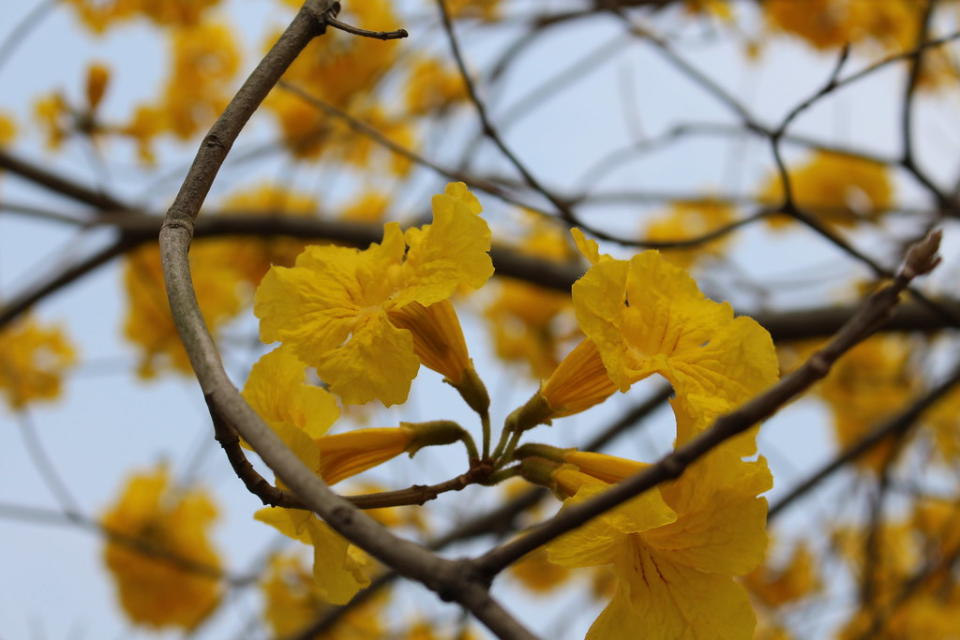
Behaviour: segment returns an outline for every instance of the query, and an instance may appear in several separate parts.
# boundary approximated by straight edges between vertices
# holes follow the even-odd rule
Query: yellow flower
[[[456,68],[446,68],[442,62],[435,58],[421,58],[412,63],[409,79],[405,88],[405,101],[407,111],[413,115],[422,115],[448,107],[455,102],[464,100],[467,96],[466,89],[461,76]]]
[[[332,135],[333,139],[330,150],[334,159],[339,158],[343,161],[360,169],[369,168],[374,158],[385,158],[389,160],[388,170],[395,175],[402,177],[408,174],[413,165],[411,160],[387,149],[370,137],[355,131],[345,123],[338,121]],[[370,126],[387,139],[406,149],[413,149],[416,144],[414,132],[411,124],[404,119],[389,115],[378,106],[371,106],[355,114],[356,118]]]
[[[360,429],[334,435],[324,436],[316,440],[319,453],[319,473],[328,484],[332,485],[344,479],[355,475],[389,460],[408,450],[414,440],[415,433],[412,429],[401,426],[393,428],[376,428]]]
[[[386,194],[374,191],[367,191],[341,211],[340,219],[351,222],[364,223],[373,223],[382,221],[386,214],[390,204],[390,200]]]
[[[682,270],[666,261],[655,251],[644,252],[627,261],[601,256],[595,243],[586,241],[578,231],[578,243],[593,265],[573,286],[573,302],[581,329],[596,346],[610,379],[624,392],[634,383],[658,372],[671,383],[679,399],[692,405],[702,400],[709,402],[711,411],[718,413],[737,406],[773,384],[777,378],[778,364],[770,335],[751,318],[734,316],[730,304],[710,301],[701,293],[693,279]]]
[[[734,208],[728,204],[712,200],[678,201],[672,204],[664,215],[648,224],[646,228],[645,239],[649,241],[667,241],[691,239],[728,225],[735,220]],[[722,255],[730,241],[731,233],[689,249],[675,249],[665,250],[662,255],[665,259],[682,268],[689,269],[702,257],[708,255],[717,256]]]
[[[92,113],[97,110],[105,94],[110,78],[110,71],[108,67],[101,63],[96,63],[88,66],[87,71],[85,90],[88,110]]]
[[[171,71],[166,81],[160,107],[165,113],[164,120],[172,133],[183,140],[187,140],[215,119],[222,112],[230,97],[231,84],[240,66],[240,50],[232,30],[228,25],[212,22],[204,22],[173,31],[171,42]]]
[[[704,13],[711,14],[725,21],[731,21],[733,18],[733,13],[730,5],[727,0],[684,0],[684,8],[688,13],[699,14]]]
[[[844,6],[849,4],[849,0],[807,0],[798,3],[794,0],[767,0],[762,6],[768,25],[777,30],[799,36],[818,49],[825,49],[839,47],[856,40],[848,11],[844,11]]]
[[[951,465],[960,455],[960,392],[954,390],[947,395],[930,409],[925,417],[924,421],[933,431],[934,439],[938,452],[944,461]]]
[[[690,467],[677,481],[651,490],[546,545],[549,561],[571,567],[611,565],[616,577],[616,591],[612,601],[593,624],[587,635],[588,640],[629,639],[643,637],[655,640],[702,637],[717,637],[750,640],[756,620],[745,591],[732,577],[750,572],[762,559],[765,546],[766,500],[756,496],[771,487],[771,477],[764,461],[742,462],[734,449],[719,448]],[[566,464],[553,473],[556,484],[563,495],[576,491],[566,504],[575,504],[602,492],[610,485]],[[619,466],[628,471],[620,459],[613,459],[606,471],[611,474]]]
[[[491,276],[493,268],[488,253],[491,235],[485,221],[479,217],[480,204],[462,183],[450,183],[444,193],[433,197],[434,223],[402,232],[396,222],[385,225],[383,242],[364,250],[332,246],[310,246],[298,257],[294,268],[272,267],[257,290],[254,311],[260,320],[261,340],[289,345],[304,362],[316,368],[320,376],[346,403],[359,404],[376,398],[388,405],[404,402],[420,364],[411,330],[424,332],[428,341],[451,345],[462,339],[455,336],[430,336],[431,326],[399,328],[391,322],[390,314],[413,302],[427,307],[448,299],[461,287],[477,289]]]
[[[888,169],[883,165],[872,161],[818,150],[807,163],[789,171],[794,201],[799,207],[812,213],[829,226],[836,228],[853,228],[861,220],[877,221],[893,203],[893,186]],[[769,176],[759,198],[772,204],[779,204],[783,197],[782,185],[778,173]],[[767,217],[768,224],[775,229],[790,224],[790,219],[782,216]]]
[[[500,16],[500,0],[448,0],[447,7],[451,17],[456,19],[471,18],[475,18],[490,22],[498,20]]]
[[[548,424],[555,418],[576,414],[604,401],[617,390],[617,386],[610,378],[595,344],[591,339],[585,339],[566,356],[540,388],[525,404],[513,412],[507,419],[507,426],[513,430],[526,430],[544,423]]]
[[[109,531],[139,540],[153,550],[216,572],[221,567],[220,559],[209,539],[209,528],[218,514],[215,505],[205,492],[171,487],[167,470],[162,466],[153,471],[131,476],[119,499],[103,516],[102,525]],[[216,609],[221,593],[217,577],[178,566],[171,560],[153,556],[108,539],[104,552],[104,559],[114,581],[121,606],[128,617],[135,623],[155,628],[175,627],[185,630],[192,630]]]
[[[193,25],[199,22],[204,12],[220,3],[220,0],[138,0],[140,12],[158,25],[183,27]]]
[[[284,75],[284,79],[296,85],[308,87],[323,100],[341,108],[347,108],[354,100],[368,97],[376,84],[395,62],[399,45],[397,40],[380,41],[367,38],[360,38],[335,30],[330,30],[324,37],[315,39],[295,61]],[[393,3],[388,0],[365,0],[364,2],[346,3],[339,18],[359,27],[380,31],[394,30],[401,25],[393,10]],[[297,8],[303,3],[294,1],[288,3]]]
[[[860,440],[870,431],[902,409],[919,390],[919,378],[909,365],[910,345],[900,337],[888,335],[874,337],[857,345],[841,357],[817,389],[832,411],[835,436],[840,447],[846,447]],[[879,469],[890,454],[894,443],[894,439],[888,439],[856,460],[861,469]]]
[[[291,636],[305,629],[331,608],[318,591],[312,574],[304,568],[298,556],[290,554],[272,556],[266,576],[260,583],[265,605],[264,616],[274,636],[279,637]],[[348,611],[341,620],[323,635],[323,640],[379,640],[385,633],[380,616],[387,599],[383,597],[374,597]]]
[[[744,577],[744,584],[756,598],[768,607],[778,607],[807,597],[822,589],[815,557],[806,544],[800,542],[794,549],[789,559],[783,566],[776,568],[766,565],[762,565]]]
[[[154,378],[160,369],[168,368],[185,373],[192,371],[170,314],[163,279],[159,251],[156,245],[146,245],[127,254],[124,260],[123,277],[128,306],[124,323],[124,336],[138,347],[142,354],[137,374],[144,379]],[[236,268],[230,247],[221,243],[208,244],[199,240],[190,250],[191,271],[201,309],[208,326],[214,334],[240,311],[244,303],[241,278]]]
[[[166,115],[162,109],[148,105],[140,105],[135,110],[129,122],[118,129],[118,133],[129,137],[136,143],[139,161],[145,166],[153,166],[156,160],[153,148],[153,142],[167,127]]]
[[[54,327],[44,328],[31,318],[17,321],[0,332],[0,389],[13,409],[22,409],[34,400],[54,400],[60,396],[63,376],[76,362],[75,352],[64,332],[59,328]]]
[[[306,366],[289,348],[281,347],[265,355],[254,365],[242,392],[243,397],[289,448],[311,469],[331,485],[385,462],[404,452],[414,454],[419,448],[433,444],[445,444],[458,440],[463,430],[454,423],[443,421],[415,424],[401,423],[401,427],[359,429],[335,435],[324,435],[340,414],[334,398],[327,390],[305,383]]]
[[[72,7],[83,24],[95,33],[99,34],[104,32],[112,24],[129,19],[134,15],[141,0],[65,0],[68,5]]]
[[[561,586],[569,579],[571,572],[568,568],[549,562],[545,549],[541,547],[529,553],[516,563],[510,567],[511,574],[527,589],[537,594],[547,594]]]
[[[72,133],[73,125],[73,114],[64,97],[59,93],[53,93],[41,97],[34,102],[34,114],[46,135],[46,146],[48,150],[55,151],[59,149],[67,137]]]
[[[369,584],[374,562],[367,554],[347,541],[313,513],[299,510],[268,507],[255,512],[255,519],[275,528],[283,534],[313,547],[314,551],[313,575],[316,595],[325,602],[333,604],[345,604],[361,589]]]
[[[0,111],[0,146],[7,146],[11,144],[16,137],[17,129],[15,121],[13,117],[6,113]]]
[[[340,415],[334,397],[324,389],[306,383],[306,367],[289,349],[279,348],[262,356],[253,367],[242,392],[243,397],[268,425],[278,433],[286,427],[298,429],[313,439],[323,436]]]

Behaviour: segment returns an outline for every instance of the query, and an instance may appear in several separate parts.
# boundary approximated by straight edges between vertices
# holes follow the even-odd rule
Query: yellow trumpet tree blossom
[[[183,489],[172,486],[168,470],[161,466],[153,470],[130,476],[119,498],[103,515],[101,523],[110,536],[123,536],[122,540],[108,540],[103,552],[105,563],[112,576],[120,605],[133,622],[152,628],[176,628],[186,631],[192,630],[214,611],[221,596],[221,586],[216,574],[221,566],[221,560],[209,537],[209,530],[217,515],[216,505],[206,493],[197,489]],[[138,550],[137,545],[146,546],[149,553]]]
[[[490,231],[480,214],[480,202],[460,183],[453,183],[433,199],[434,223],[402,232],[397,222],[385,224],[383,241],[363,251],[335,246],[312,246],[302,252],[293,268],[271,267],[257,291],[254,310],[261,321],[261,338],[265,343],[280,342],[291,347],[304,362],[315,367],[321,378],[347,403],[361,403],[376,399],[388,405],[404,402],[420,364],[412,331],[423,332],[425,343],[437,337],[456,343],[463,341],[450,321],[440,327],[453,335],[434,336],[429,331],[437,325],[421,326],[418,322],[399,328],[391,319],[391,314],[404,313],[406,305],[417,304],[426,307],[446,301],[461,287],[478,288],[491,276],[493,268],[489,257]]]

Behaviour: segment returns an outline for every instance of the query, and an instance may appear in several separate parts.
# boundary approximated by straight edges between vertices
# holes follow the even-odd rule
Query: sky
[[[0,407],[0,503],[59,508],[26,452],[23,429],[35,433],[84,513],[94,518],[111,502],[127,473],[166,461],[177,477],[195,479],[215,494],[222,511],[215,535],[233,571],[244,573],[275,540],[273,533],[250,518],[259,501],[242,491],[212,439],[204,403],[194,380],[168,375],[147,384],[132,377],[137,355],[121,336],[124,302],[118,263],[113,263],[44,301],[34,312],[43,321],[63,324],[77,343],[81,361],[58,403],[31,409],[20,417]],[[165,46],[145,24],[133,24],[96,39],[79,30],[71,12],[58,6],[0,68],[0,109],[14,113],[24,133],[13,147],[17,153],[88,184],[97,185],[159,211],[170,199],[193,147],[164,146],[165,182],[137,168],[130,148],[116,143],[103,150],[109,171],[97,170],[83,144],[71,144],[62,155],[47,154],[36,131],[27,131],[34,97],[57,88],[79,97],[84,69],[90,60],[109,60],[114,78],[104,108],[108,116],[124,117],[133,103],[151,97],[165,66]],[[652,137],[679,122],[733,122],[729,113],[646,46],[631,44],[508,129],[507,141],[539,176],[556,185],[578,185],[586,166],[639,135]],[[82,528],[0,519],[0,639],[155,637],[129,627],[121,616],[100,558],[102,541]],[[777,235],[753,228],[737,236],[729,265],[697,273],[704,288],[744,309],[801,307],[845,294],[843,280],[864,271],[801,229]],[[745,63],[740,46],[681,25],[684,56],[719,83],[740,96],[765,120],[772,123],[824,81],[834,61],[789,40],[770,45],[759,62]],[[773,166],[764,144],[739,137],[684,143],[634,159],[587,187],[593,191],[618,190],[749,192]],[[830,136],[834,140],[892,155],[897,149],[895,92],[902,75],[895,70],[878,74],[816,106],[796,122],[796,131]],[[16,217],[0,210],[0,297],[12,296],[42,275],[110,241],[106,233],[83,234],[53,223]],[[773,498],[833,453],[827,410],[814,401],[803,401],[766,423],[759,442],[776,478]],[[563,28],[528,50],[491,101],[493,119],[502,115],[536,83],[575,61],[594,44],[619,36],[613,20],[595,19],[575,34]],[[573,588],[548,599],[536,599],[517,589],[508,576],[495,589],[523,619],[548,636],[581,638],[598,605],[585,607]],[[956,97],[920,99],[918,144],[933,173],[945,181],[956,172]],[[516,372],[504,372],[489,355],[487,331],[476,317],[464,317],[471,352],[494,397],[494,424],[536,389],[535,383]],[[318,193],[324,202],[338,202],[347,186],[321,181],[307,168],[294,172],[282,158],[226,166],[210,198],[214,202],[234,188],[280,176]],[[473,419],[434,372],[422,371],[407,406],[375,413],[377,425],[452,416],[477,429]],[[424,452],[373,472],[370,476],[394,488],[447,478],[462,464],[460,451]],[[629,395],[560,422],[537,437],[562,446],[573,446],[652,388],[637,386]],[[223,11],[248,42],[259,42],[288,15],[275,0],[230,0]],[[778,524],[787,540],[843,506],[850,476],[842,476]],[[670,447],[673,427],[670,412],[660,411],[643,432],[619,439],[610,452],[649,461]],[[201,638],[237,638],[260,606],[254,589],[233,598],[197,635]],[[437,530],[495,500],[489,493],[473,489],[438,500]],[[0,202],[25,202],[77,211],[77,206],[42,193],[11,175],[1,175]],[[419,615],[457,616],[452,607],[435,604],[418,586],[397,595],[397,614],[406,619]],[[439,158],[453,159],[474,130],[468,113],[427,148]],[[474,27],[465,33],[468,56],[479,69],[507,40]],[[418,213],[443,182],[423,174],[403,195],[399,216]],[[639,212],[622,206],[606,208],[591,218],[614,230],[632,232]],[[230,348],[225,361],[238,386],[263,348]],[[0,41],[38,2],[19,0],[0,3]],[[736,279],[739,273],[758,274],[771,282],[793,282],[762,301]],[[238,153],[277,135],[265,120],[254,123],[237,144]],[[432,17],[425,17],[410,39],[442,51],[443,41]],[[885,260],[893,249],[876,231],[856,234],[857,243]],[[493,224],[505,227],[516,213],[490,197],[480,197]],[[901,175],[897,189],[903,202],[922,202],[922,194]],[[944,288],[956,274],[957,262],[950,259],[930,286]],[[230,334],[245,338],[256,334],[252,314],[231,327]],[[480,151],[480,166],[494,166],[496,152],[488,144]],[[243,69],[251,69],[257,47],[248,47]],[[945,253],[956,247],[957,238],[948,230]],[[865,63],[855,56],[851,68]]]

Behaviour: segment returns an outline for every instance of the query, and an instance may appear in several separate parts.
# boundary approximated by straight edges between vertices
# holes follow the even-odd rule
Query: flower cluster
[[[217,515],[216,507],[207,494],[199,490],[172,487],[167,469],[161,466],[152,471],[132,474],[118,499],[102,517],[101,524],[108,537],[103,554],[106,565],[114,580],[120,605],[133,622],[155,628],[173,627],[188,631],[200,624],[216,607],[221,596],[220,581],[220,559],[209,538],[209,529]]]
[[[708,300],[685,272],[653,251],[622,261],[600,253],[599,246],[575,229],[574,240],[592,267],[574,284],[572,304],[582,335],[581,342],[555,366],[532,399],[509,416],[492,455],[486,430],[482,455],[460,425],[444,420],[326,434],[338,415],[334,397],[347,404],[378,400],[386,405],[404,402],[420,364],[440,372],[487,424],[489,399],[470,358],[451,299],[456,292],[477,289],[491,276],[490,234],[477,199],[459,182],[433,198],[433,223],[402,232],[396,223],[385,224],[383,241],[364,250],[328,245],[307,247],[291,267],[272,267],[260,282],[254,307],[264,341],[281,343],[254,367],[243,393],[249,403],[302,461],[330,484],[425,446],[464,442],[472,464],[496,471],[513,462],[526,480],[553,488],[568,504],[584,501],[645,467],[637,461],[534,444],[518,445],[523,434],[539,424],[582,411],[655,372],[666,378],[676,390],[677,445],[683,444],[710,426],[714,418],[751,398],[777,379],[777,360],[769,335],[750,318],[735,317],[730,306]],[[712,452],[675,482],[656,488],[553,542],[519,566],[517,575],[535,588],[546,589],[564,578],[565,568],[611,565],[616,576],[613,599],[587,636],[598,639],[632,637],[655,624],[667,639],[722,628],[726,638],[749,638],[755,619],[747,592],[733,578],[757,568],[764,555],[766,502],[760,495],[772,486],[765,460],[742,461],[756,451],[754,432],[748,432]],[[370,560],[312,514],[273,508],[260,511],[256,518],[315,548],[315,587],[328,602],[343,603],[369,580]],[[532,579],[530,569],[547,562],[559,565],[542,579]],[[557,248],[553,233],[536,234],[532,246]],[[307,370],[311,368],[330,391],[307,383]],[[490,308],[507,312],[502,297]],[[562,305],[547,314],[542,323],[563,309]],[[524,310],[512,311],[532,324]]]

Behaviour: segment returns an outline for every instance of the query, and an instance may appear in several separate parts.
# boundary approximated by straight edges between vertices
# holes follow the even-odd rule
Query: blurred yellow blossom
[[[34,103],[34,114],[36,119],[45,133],[47,150],[58,151],[65,140],[74,130],[74,120],[72,111],[61,93],[56,92],[39,97]]]
[[[458,101],[466,100],[467,94],[460,72],[454,67],[449,67],[436,58],[425,57],[412,62],[409,79],[405,87],[404,97],[407,111],[413,115],[423,115],[443,109]]]
[[[753,595],[768,607],[778,607],[808,597],[822,588],[815,557],[807,545],[799,542],[794,548],[792,554],[786,563],[776,568],[769,565],[762,565],[744,577],[744,583]]]
[[[130,19],[136,12],[141,0],[65,0],[65,3],[73,8],[81,22],[88,28],[94,32],[100,34],[115,23]]]
[[[12,116],[5,112],[0,112],[0,146],[7,146],[11,144],[16,137],[17,131],[16,122]]]
[[[510,573],[515,578],[528,590],[538,594],[547,594],[561,586],[569,579],[571,572],[569,568],[549,562],[545,548],[541,547],[531,552],[510,567]]]
[[[495,342],[497,356],[509,362],[527,362],[534,378],[547,379],[559,364],[562,350],[567,340],[578,336],[570,297],[567,293],[549,290],[517,279],[501,278],[496,284],[492,299],[483,312]],[[526,218],[532,220],[524,237],[515,247],[518,252],[547,260],[557,265],[570,264],[574,257],[563,230],[536,218]]]
[[[869,432],[909,404],[910,400],[919,390],[919,379],[909,365],[910,344],[899,335],[879,335],[871,338],[857,345],[840,358],[817,389],[832,411],[835,436],[840,447],[847,447],[857,442]],[[891,452],[895,440],[889,438],[857,459],[857,464],[866,469],[880,469]]]
[[[501,9],[500,0],[447,0],[446,4],[451,17],[456,19],[471,18],[476,18],[491,22],[499,19]]]
[[[74,349],[63,330],[58,327],[43,327],[30,317],[13,322],[0,332],[0,389],[12,409],[21,409],[36,400],[54,400],[60,396],[63,376],[75,364],[76,358]]]
[[[76,12],[82,23],[94,33],[101,34],[108,28],[122,22],[128,21],[139,16],[146,17],[158,25],[169,26],[185,26],[195,24],[206,10],[219,4],[221,0],[65,0]]]
[[[191,368],[169,310],[158,249],[156,245],[145,245],[128,253],[124,258],[123,279],[127,300],[127,308],[124,324],[124,336],[141,351],[138,375],[146,379],[156,376],[159,371],[166,368],[189,374]],[[207,325],[214,334],[241,310],[247,298],[244,294],[243,282],[234,262],[231,246],[221,243],[207,244],[200,240],[192,246],[190,253],[190,266],[197,297]]]
[[[356,199],[341,210],[340,219],[351,222],[364,223],[373,223],[382,221],[385,216],[390,205],[390,199],[386,194],[376,191],[370,190],[364,192]]]
[[[106,92],[110,79],[110,70],[104,63],[93,63],[87,67],[87,71],[85,88],[87,104],[90,111],[95,111],[99,106]]]
[[[889,171],[884,165],[869,160],[817,150],[807,163],[788,171],[795,203],[801,208],[813,214],[830,227],[855,227],[860,220],[877,221],[894,203],[894,193]],[[779,174],[773,174],[767,180],[761,191],[761,199],[772,204],[779,204],[783,197],[782,183]],[[766,218],[771,227],[780,228],[790,223],[790,219],[783,216],[774,216]]]
[[[175,30],[171,36],[171,62],[160,105],[165,113],[164,120],[172,134],[185,141],[213,121],[224,109],[231,95],[232,83],[239,69],[241,51],[232,29],[226,24],[210,21]]]
[[[734,207],[726,203],[710,199],[698,201],[694,200],[674,202],[663,215],[653,220],[647,225],[644,240],[655,242],[685,240],[699,237],[733,223],[735,219]],[[720,237],[689,248],[663,250],[662,254],[665,259],[682,268],[689,269],[703,256],[722,256],[733,234],[727,234]]]
[[[285,74],[284,79],[296,85],[307,87],[321,99],[340,108],[347,108],[354,99],[366,98],[385,72],[394,64],[400,43],[396,40],[383,41],[355,36],[336,30],[329,30],[322,38],[316,38],[293,63]],[[345,3],[339,18],[361,28],[378,31],[388,31],[396,29],[401,25],[393,10],[394,3],[389,0],[366,0],[362,2]],[[299,7],[302,2],[290,2],[291,6]],[[276,38],[272,36],[269,41],[272,45]]]
[[[113,579],[122,609],[132,622],[154,628],[175,627],[187,631],[193,629],[215,610],[221,595],[219,581],[215,574],[220,569],[221,561],[209,538],[209,529],[217,515],[216,505],[204,491],[171,487],[168,470],[162,465],[153,471],[135,474],[129,478],[120,497],[102,517],[102,525],[110,532],[138,540],[161,557],[155,557],[130,546],[108,539],[104,552],[104,559]],[[192,570],[176,564],[178,560],[196,565]]]

